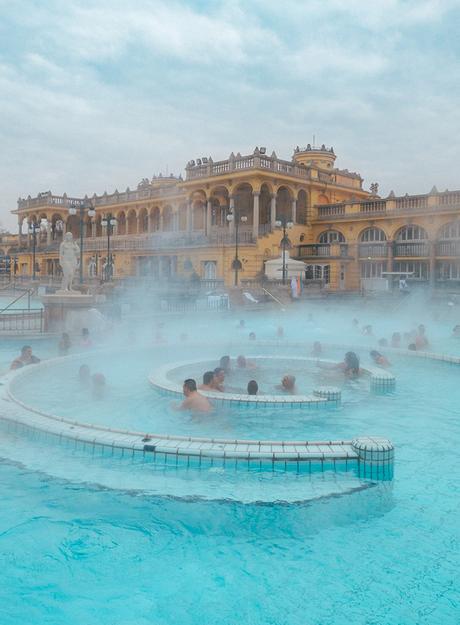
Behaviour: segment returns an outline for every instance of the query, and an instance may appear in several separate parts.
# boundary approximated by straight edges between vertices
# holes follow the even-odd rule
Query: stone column
[[[142,232],[142,219],[141,214],[138,214],[137,219],[136,217],[137,225],[137,234],[141,234]]]
[[[429,243],[429,281],[430,287],[434,287],[436,282],[436,269],[435,242],[431,241]]]
[[[22,243],[22,220],[19,220],[18,223],[18,246],[21,247]]]
[[[150,210],[147,214],[147,228],[149,233],[151,232],[152,228],[152,220],[150,212]]]
[[[253,195],[253,237],[256,241],[259,235],[259,204],[260,192],[254,190]]]
[[[227,223],[229,223],[229,229],[230,233],[233,233],[234,229],[235,221],[236,217],[235,212],[235,200],[234,196],[230,196],[229,199],[229,212],[233,215],[234,219]]]
[[[393,268],[393,241],[387,241],[387,250],[386,271],[388,272],[392,272]]]
[[[159,231],[162,232],[163,232],[164,224],[163,212],[160,213],[159,226]]]
[[[206,236],[210,236],[212,224],[212,203],[211,199],[207,199],[206,216]]]
[[[91,235],[92,237],[96,237],[96,221],[94,218],[91,222]]]
[[[276,217],[276,194],[272,194],[271,196],[270,213],[270,219],[272,231],[275,227]]]
[[[292,202],[291,217],[291,222],[292,220],[293,224],[296,224],[297,220],[297,213],[296,215],[297,207],[297,200],[293,198]]]
[[[190,234],[192,230],[192,203],[190,200],[187,204],[186,213],[186,230],[188,234]]]

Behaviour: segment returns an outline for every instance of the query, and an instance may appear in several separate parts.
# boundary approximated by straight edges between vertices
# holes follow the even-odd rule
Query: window
[[[345,242],[345,237],[341,232],[333,230],[329,230],[320,234],[318,238],[318,242],[324,244],[337,243],[341,243]]]
[[[447,239],[460,239],[460,221],[456,221],[458,222],[453,222],[446,224],[441,228],[439,236],[440,240]]]
[[[360,242],[375,242],[386,241],[386,234],[382,229],[378,228],[366,228],[360,235]]]
[[[216,261],[205,261],[203,262],[204,272],[204,278],[207,280],[215,280],[217,276],[217,265]]]
[[[424,281],[428,279],[429,272],[428,271],[428,263],[424,261],[402,261],[398,262],[395,262],[393,268],[393,272],[409,273],[413,273],[413,275],[408,277],[411,279]]]
[[[405,226],[398,231],[396,239],[399,241],[404,241],[423,240],[428,238],[427,234],[424,228],[416,225],[409,225]]]
[[[460,280],[460,262],[454,262],[442,261],[437,264],[437,279],[441,281],[456,280]]]
[[[325,284],[329,284],[330,280],[330,265],[306,265],[305,276],[306,280],[322,280]]]
[[[361,262],[361,278],[380,278],[383,271],[385,271],[386,263],[383,261],[376,262]]]

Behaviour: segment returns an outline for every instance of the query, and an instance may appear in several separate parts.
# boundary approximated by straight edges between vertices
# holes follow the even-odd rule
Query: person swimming
[[[30,345],[26,345],[21,348],[20,356],[13,360],[10,366],[10,370],[15,370],[31,364],[38,364],[41,360],[33,354],[32,349]]]
[[[189,410],[193,412],[202,412],[204,413],[211,412],[213,408],[209,400],[197,391],[196,381],[193,379],[186,379],[183,384],[183,393],[185,398],[181,404],[175,408],[179,410]]]
[[[427,347],[428,347],[429,343],[425,333],[425,327],[422,323],[418,327],[418,331],[415,338],[415,343],[417,350],[422,350]]]
[[[322,355],[322,346],[320,342],[319,341],[315,341],[313,344],[313,346],[311,354],[314,357],[318,357]]]
[[[374,362],[376,364],[382,367],[386,367],[390,366],[390,363],[388,359],[379,352],[377,350],[373,350],[370,352],[370,356]]]
[[[64,332],[62,335],[58,345],[59,355],[63,356],[67,355],[71,346],[71,342],[70,337],[68,333]]]
[[[282,377],[281,384],[277,386],[277,389],[290,394],[296,394],[296,377],[293,375],[287,374]]]
[[[257,395],[258,391],[258,385],[256,381],[254,380],[250,380],[248,383],[247,387],[247,391],[248,395]]]
[[[360,370],[360,366],[359,359],[355,352],[350,351],[345,354],[344,361],[341,365],[343,365],[342,369],[344,373],[347,377],[353,378],[359,376],[361,371]]]
[[[224,392],[224,390],[225,372],[223,368],[219,367],[217,367],[214,371],[214,376],[212,382],[212,387],[214,391]]]
[[[231,370],[231,360],[229,356],[225,355],[220,358],[219,367],[224,370],[225,374],[229,374]]]
[[[80,366],[78,374],[79,380],[81,384],[89,384],[89,382],[91,378],[90,369],[88,365],[84,364]]]
[[[246,359],[244,355],[239,355],[237,358],[237,367],[240,369],[253,369],[257,368],[255,363],[251,361]]]
[[[208,371],[203,374],[203,383],[199,386],[199,390],[211,391],[211,392],[216,390],[213,385],[214,377],[214,371]]]
[[[101,373],[95,373],[91,376],[92,386],[92,394],[94,399],[101,399],[105,392],[106,384],[106,380],[105,376]]]

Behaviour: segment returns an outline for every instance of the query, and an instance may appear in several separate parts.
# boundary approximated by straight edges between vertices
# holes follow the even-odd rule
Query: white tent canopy
[[[286,278],[299,277],[297,276],[304,277],[306,264],[302,261],[289,258],[289,253],[286,249],[285,255]],[[283,275],[283,253],[280,257],[272,260],[265,261],[265,274],[268,279],[281,279]]]

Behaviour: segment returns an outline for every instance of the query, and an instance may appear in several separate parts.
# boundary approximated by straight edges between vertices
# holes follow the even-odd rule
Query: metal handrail
[[[28,296],[28,310],[30,310],[30,298],[32,291],[33,290],[27,289],[26,289],[16,298],[11,302],[4,308],[0,310],[0,314],[4,313],[7,310],[14,304],[27,294]]]
[[[262,287],[262,291],[267,295],[270,297],[277,303],[281,306],[282,310],[285,310],[285,305],[275,296],[266,289],[267,288]]]

